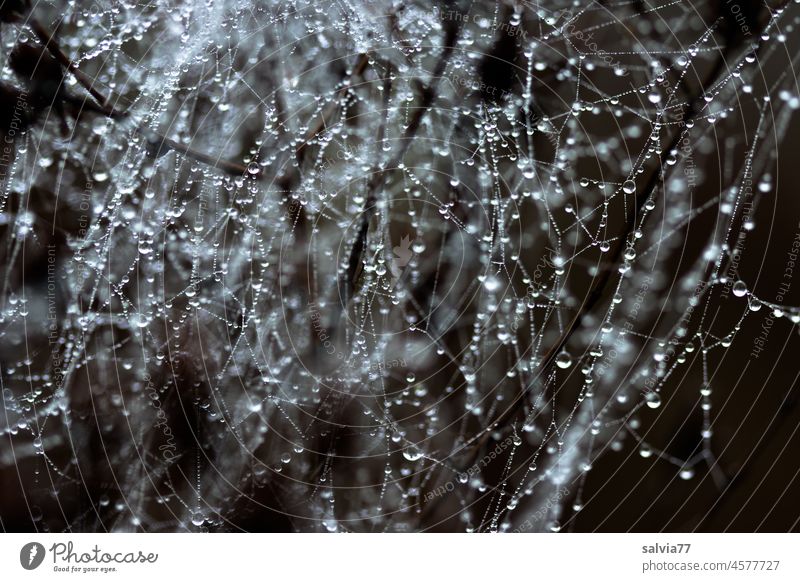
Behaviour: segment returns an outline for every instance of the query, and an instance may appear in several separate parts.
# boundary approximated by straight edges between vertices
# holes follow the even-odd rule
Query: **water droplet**
[[[563,351],[559,352],[556,358],[556,364],[559,368],[564,369],[569,368],[572,364],[572,358],[570,353],[565,350],[561,350]]]
[[[490,292],[496,291],[501,287],[501,283],[499,279],[493,276],[488,276],[485,280],[483,284],[485,289]]]
[[[659,394],[655,392],[648,392],[645,398],[647,406],[652,409],[656,409],[660,407],[662,402]]]
[[[414,447],[410,447],[403,450],[403,457],[407,460],[412,462],[421,459],[424,455],[420,450]]]

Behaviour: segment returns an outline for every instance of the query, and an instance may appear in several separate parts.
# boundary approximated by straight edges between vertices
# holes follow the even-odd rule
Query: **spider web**
[[[591,469],[606,456],[628,449],[686,481],[707,477],[723,492],[730,478],[718,459],[727,442],[715,439],[716,373],[732,343],[752,343],[751,362],[763,357],[771,332],[800,322],[800,309],[786,303],[791,281],[763,296],[742,266],[762,258],[756,218],[761,201],[775,195],[778,148],[800,103],[786,38],[800,15],[792,3],[595,2],[276,2],[75,2],[62,14],[41,6],[36,17],[56,28],[62,49],[128,117],[81,114],[64,136],[53,112],[17,138],[0,199],[4,274],[0,320],[4,446],[0,463],[26,484],[25,511],[38,530],[551,531],[574,528],[591,496],[586,494]],[[693,446],[680,455],[650,426],[687,391],[696,399]],[[24,23],[3,26],[5,47],[37,40]],[[798,249],[791,242],[774,253],[781,264]],[[79,82],[67,74],[66,90],[83,95]],[[25,87],[6,65],[4,81]]]

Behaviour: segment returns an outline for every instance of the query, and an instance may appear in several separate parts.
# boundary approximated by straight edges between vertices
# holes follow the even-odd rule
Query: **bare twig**
[[[581,327],[584,320],[593,310],[607,292],[614,270],[605,269],[597,284],[593,287],[558,341],[548,349],[538,370],[537,378],[546,377],[560,351],[564,349],[572,337]],[[706,77],[698,92],[690,102],[684,117],[684,121],[690,121],[701,112],[706,90],[714,85],[726,67],[727,59],[736,47],[732,46],[723,51]],[[659,165],[651,175],[645,186],[636,196],[635,209],[641,209],[656,190],[663,177],[663,168],[668,167],[667,158],[678,146],[684,134],[680,130],[673,138],[669,146],[663,149]],[[611,265],[617,265],[638,221],[639,212],[635,211],[632,219],[626,223],[624,230],[620,235],[615,249],[609,261]],[[526,404],[528,389],[521,391],[505,411],[491,425],[501,428],[509,423]],[[487,431],[466,450],[473,449],[463,467],[469,467],[475,463],[491,436],[491,431]],[[758,52],[764,43],[761,38],[753,51]],[[432,506],[428,506],[423,512],[423,516],[431,512]],[[788,5],[788,0],[784,0],[779,10]]]
[[[128,115],[127,111],[121,111],[114,108],[106,97],[99,92],[95,87],[95,81],[90,77],[81,71],[79,67],[63,52],[52,33],[36,19],[32,18],[29,22],[30,28],[47,49],[58,61],[64,68],[68,70],[85,89],[90,93],[102,110],[104,114],[111,118],[116,119],[122,118]]]
[[[109,99],[96,89],[94,80],[83,72],[63,51],[58,44],[53,34],[34,17],[29,22],[32,31],[64,68],[69,71],[94,99],[100,108],[100,112],[110,118],[116,120],[126,118],[129,114],[128,110],[119,110],[112,105]],[[232,175],[243,175],[248,171],[244,165],[214,157],[185,146],[154,131],[147,131],[137,128],[136,133],[144,136],[152,143],[156,144],[160,153],[166,153],[167,148],[175,151],[204,164],[209,165]],[[124,101],[131,105],[124,97],[118,97],[118,101]]]
[[[568,343],[570,339],[581,326],[584,320],[591,312],[606,292],[614,270],[605,269],[597,284],[593,287],[569,325],[556,344],[549,349],[542,362],[538,376],[543,378],[552,365],[557,355]],[[725,68],[732,49],[727,47],[716,61],[697,94],[690,102],[683,121],[690,121],[700,113],[704,95],[708,88],[713,87]],[[668,147],[663,149],[659,165],[651,175],[646,185],[636,196],[636,209],[641,209],[656,190],[663,177],[663,168],[668,167],[667,159],[678,146],[683,136],[683,131],[676,134]],[[617,264],[636,226],[639,213],[635,211],[634,218],[625,224],[625,229],[618,238],[617,244],[609,262],[612,266]],[[507,421],[524,405],[526,392],[520,394],[502,416],[495,423],[499,425]],[[755,50],[758,51],[763,45],[764,39],[760,39]],[[784,0],[782,7],[788,4],[788,0]]]
[[[442,52],[437,62],[428,84],[423,87],[420,102],[415,111],[400,140],[399,150],[392,159],[386,169],[373,173],[367,185],[367,195],[360,216],[357,234],[349,254],[346,268],[339,280],[338,288],[342,304],[347,307],[359,275],[361,259],[366,245],[369,223],[376,209],[375,191],[384,183],[388,170],[396,168],[401,162],[420,126],[424,117],[429,111],[437,95],[437,87],[453,52],[458,36],[459,28],[455,22],[448,22]]]
[[[311,129],[310,129],[302,143],[296,148],[295,155],[299,165],[304,161],[306,149],[310,143],[322,132],[327,128],[326,119],[330,119],[338,107],[338,103],[341,98],[345,96],[350,89],[355,78],[363,74],[369,61],[368,55],[364,53],[359,56],[350,76],[336,93],[333,101],[328,108],[328,112],[323,112],[320,117]]]

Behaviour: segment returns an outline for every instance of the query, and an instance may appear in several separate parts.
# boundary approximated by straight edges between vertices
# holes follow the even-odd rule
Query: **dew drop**
[[[733,285],[732,291],[736,297],[744,297],[747,293],[747,285],[743,281],[739,280]]]
[[[500,280],[494,276],[490,276],[485,279],[483,284],[485,289],[490,292],[496,291],[500,288],[501,284]]]
[[[645,398],[647,406],[652,409],[656,409],[660,407],[662,402],[659,394],[655,392],[648,392]]]
[[[413,447],[403,449],[403,457],[407,460],[413,462],[421,459],[424,455],[420,450]]]
[[[556,364],[559,368],[564,369],[569,368],[572,364],[572,358],[570,353],[563,349],[556,357]]]

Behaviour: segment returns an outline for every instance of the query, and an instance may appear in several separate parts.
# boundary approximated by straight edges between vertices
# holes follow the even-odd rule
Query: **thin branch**
[[[538,376],[545,377],[557,355],[568,343],[571,338],[607,291],[614,269],[605,269],[598,283],[592,289],[558,342],[548,350],[542,362]],[[700,112],[704,103],[704,96],[708,88],[713,87],[725,68],[730,49],[726,48],[720,55],[698,92],[690,102],[689,107],[684,116],[684,122],[692,121]],[[679,130],[668,147],[663,149],[659,165],[652,174],[645,187],[637,194],[635,208],[641,209],[656,190],[663,177],[663,169],[668,166],[667,159],[672,151],[676,150],[684,133]],[[625,229],[618,238],[617,244],[609,262],[612,266],[617,264],[638,222],[639,213],[635,212],[633,219],[626,223]],[[514,402],[495,423],[502,424],[511,418],[525,403],[526,391],[519,395]],[[765,41],[760,38],[754,52],[758,52]],[[788,4],[788,0],[784,0],[781,8]]]
[[[119,119],[127,116],[128,112],[115,109],[110,103],[108,99],[95,88],[95,80],[87,75],[63,52],[55,38],[54,34],[52,33],[36,19],[32,18],[29,22],[30,27],[34,33],[58,62],[73,75],[80,84],[90,93],[102,110],[104,114],[113,119]]]
[[[430,109],[437,96],[437,90],[440,80],[451,57],[457,41],[460,28],[456,23],[450,21],[445,33],[442,53],[437,61],[428,84],[423,87],[419,105],[400,139],[399,149],[386,168],[374,173],[367,184],[367,195],[360,215],[358,231],[349,255],[345,271],[339,279],[338,290],[344,306],[348,305],[360,272],[360,265],[367,238],[370,221],[375,212],[376,206],[375,192],[382,186],[390,169],[398,167],[407,151],[421,124],[423,119]]]
[[[127,110],[120,110],[111,105],[110,100],[95,88],[95,80],[87,75],[63,52],[52,33],[34,17],[29,22],[32,31],[64,68],[69,71],[94,99],[100,108],[100,112],[110,118],[116,120],[122,119],[130,115]],[[136,127],[135,132],[146,137],[150,143],[157,147],[159,155],[165,153],[170,149],[180,153],[191,159],[216,168],[232,175],[244,175],[248,169],[242,164],[213,157],[176,142],[155,131],[146,131]],[[131,105],[124,97],[118,97],[118,101],[124,101]]]
[[[615,269],[605,269],[599,281],[591,290],[564,332],[559,339],[546,353],[538,370],[537,378],[546,377],[553,364],[558,353],[563,349],[606,293]],[[699,91],[690,102],[683,120],[688,121],[693,119],[701,112],[704,102],[703,98],[707,89],[713,87],[724,70],[727,62],[727,58],[734,47],[724,49],[705,79]],[[640,209],[654,193],[663,178],[663,168],[668,167],[666,161],[671,152],[677,148],[683,136],[683,131],[679,131],[674,137],[669,147],[663,149],[659,165],[651,175],[646,185],[636,196],[636,209]],[[504,427],[526,405],[528,389],[524,389],[498,418],[490,424],[494,427]],[[633,219],[625,224],[625,228],[618,238],[618,242],[609,262],[612,266],[617,264],[638,222],[639,212],[635,211]],[[467,448],[473,450],[464,466],[464,470],[474,464],[491,436],[491,431],[486,431],[484,435]],[[760,39],[752,52],[758,52],[763,46],[764,40]],[[423,517],[433,509],[431,505],[422,512]],[[789,2],[785,0],[777,10],[782,10]]]

